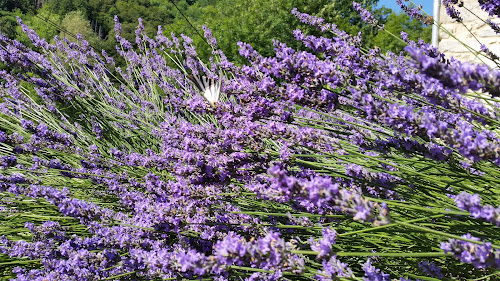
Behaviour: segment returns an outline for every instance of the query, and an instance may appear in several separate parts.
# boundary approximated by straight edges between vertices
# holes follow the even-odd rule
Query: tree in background
[[[405,13],[401,13],[397,14],[392,11],[387,18],[385,25],[385,29],[395,35],[399,35],[403,30],[407,33],[410,40],[416,41],[420,38],[427,42],[430,42],[432,30],[430,26],[425,26],[420,22],[414,19],[409,18]],[[386,51],[401,52],[406,45],[399,40],[395,40],[388,32],[379,32],[371,39],[373,46],[379,46],[382,51]]]
[[[36,5],[36,1],[34,0],[4,0],[0,1],[0,11],[6,11],[11,12],[17,9],[24,13],[32,12],[35,9]]]
[[[297,0],[256,0],[252,1],[238,0],[199,0],[193,6],[188,6],[184,13],[197,30],[201,31],[202,25],[206,25],[210,28],[217,39],[220,46],[231,61],[238,62],[244,62],[238,53],[237,41],[241,41],[249,43],[263,55],[268,56],[273,53],[271,41],[275,39],[296,48],[300,47],[292,34],[292,29],[302,28],[305,33],[316,34],[316,30],[308,26],[301,25],[298,20],[289,12],[294,8],[306,13],[315,14],[323,18],[328,22],[336,24],[338,28],[352,34],[362,33],[364,46],[369,47],[378,46],[384,51],[401,52],[404,47],[403,43],[399,42],[386,32],[370,26],[363,22],[358,12],[354,10],[351,0],[313,0],[309,1]],[[363,6],[372,11],[380,23],[385,23],[387,30],[398,36],[402,30],[410,34],[411,39],[421,38],[430,42],[430,27],[424,27],[421,23],[412,20],[404,14],[394,14],[391,9],[385,8],[375,9],[378,0],[364,0]],[[193,39],[202,57],[208,55],[209,50],[203,40],[193,29],[184,17],[176,15],[174,23],[165,27],[168,31],[187,34]]]
[[[36,2],[33,0],[0,0],[0,33],[1,33],[12,39],[18,37],[17,29],[18,25],[16,20],[16,16],[21,16],[29,13],[33,13],[36,7]]]
[[[334,23],[341,30],[343,30],[350,34],[358,34],[358,32],[362,32],[365,40],[374,36],[372,34],[377,32],[365,24],[364,24],[358,12],[355,11],[352,4],[352,0],[332,0],[317,13],[317,16],[324,18],[326,22]],[[392,11],[386,8],[380,9],[374,9],[378,1],[379,0],[365,0],[363,1],[358,1],[365,8],[373,11],[373,15],[381,22],[385,22],[385,13]]]
[[[48,6],[49,10],[54,13],[58,14],[64,17],[67,13],[69,13],[73,11],[80,11],[87,16],[88,15],[89,5],[89,1],[85,0],[51,0],[46,2],[43,6],[46,7]]]
[[[34,27],[39,35],[44,38],[49,42],[53,41],[54,36],[59,35],[60,31],[59,27],[61,22],[62,17],[58,14],[52,12],[45,6],[38,10],[37,10],[36,14],[31,14],[25,15],[19,14],[15,15],[18,16],[26,23],[30,26]],[[16,27],[17,40],[28,46],[31,45],[31,41],[16,22]]]
[[[81,11],[73,11],[66,14],[61,23],[61,28],[65,30],[60,32],[59,37],[68,37],[67,32],[72,33],[70,34],[75,34],[79,33],[84,38],[92,45],[97,44],[98,42],[97,34],[93,32],[90,23]],[[67,38],[73,41],[77,38]]]
[[[256,0],[252,1],[234,0],[223,0],[217,1],[201,0],[188,7],[184,13],[191,23],[201,32],[201,26],[205,25],[211,29],[221,48],[229,59],[235,62],[244,62],[238,52],[237,42],[241,41],[249,43],[262,54],[267,56],[273,54],[272,40],[275,39],[296,47],[297,43],[292,34],[293,29],[302,26],[296,18],[291,14],[291,10],[295,8],[308,13],[315,13],[331,0],[271,0]],[[189,24],[183,16],[176,16],[174,23],[165,27],[168,32],[184,33],[192,37],[202,56],[208,54],[209,48]]]
[[[351,0],[169,0],[48,0],[34,15],[25,8],[20,11],[20,2],[25,6],[33,7],[43,2],[28,0],[7,0],[0,4],[1,9],[9,11],[18,8],[16,15],[22,15],[23,20],[49,41],[56,35],[70,38],[80,33],[96,48],[106,50],[111,56],[115,54],[114,22],[113,17],[117,14],[122,26],[122,36],[133,43],[134,33],[138,18],[142,18],[148,36],[154,37],[160,24],[167,36],[171,32],[186,34],[191,37],[198,50],[200,57],[207,58],[211,50],[198,33],[202,34],[202,25],[208,26],[216,37],[221,48],[230,60],[237,63],[245,63],[238,51],[237,42],[241,41],[249,43],[264,56],[273,54],[272,40],[277,40],[285,43],[294,48],[301,48],[291,32],[298,28],[311,35],[318,32],[309,26],[302,25],[291,13],[293,7],[304,13],[315,14],[336,25],[352,35],[362,31],[364,47],[378,46],[384,51],[400,52],[405,45],[395,40],[388,34],[363,23],[358,13],[353,9]],[[375,9],[378,0],[363,0],[362,6],[373,11],[374,16],[385,25],[387,30],[398,36],[401,31],[406,31],[411,39],[423,38],[426,42],[430,40],[430,28],[409,19],[405,14],[395,14],[388,8]],[[16,25],[15,16],[9,13],[9,17],[2,17],[0,31],[27,44],[27,38],[20,31],[14,32],[11,26]],[[63,21],[69,14],[69,20]]]
[[[167,1],[132,0],[127,1],[116,1],[114,5],[110,10],[108,14],[113,18],[113,15],[117,15],[120,21],[123,31],[122,36],[131,41],[131,42],[135,41],[135,29],[138,24],[138,18],[142,18],[146,34],[152,37],[156,35],[158,26],[160,25],[165,26],[172,22],[175,16],[174,13],[174,7]],[[185,3],[185,1],[181,1],[181,2]]]
[[[16,29],[18,25],[16,21],[16,19],[13,13],[11,13],[0,11],[0,33],[4,34],[9,38],[13,39],[17,37]]]

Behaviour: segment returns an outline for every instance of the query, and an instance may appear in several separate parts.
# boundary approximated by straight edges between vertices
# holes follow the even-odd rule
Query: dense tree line
[[[81,33],[95,48],[104,49],[113,54],[115,50],[114,23],[113,16],[118,15],[123,31],[122,36],[133,42],[138,17],[143,19],[147,34],[155,36],[158,25],[162,26],[166,34],[173,32],[186,34],[193,39],[203,58],[211,52],[198,33],[202,33],[201,25],[206,25],[212,30],[220,45],[230,60],[241,62],[236,43],[242,41],[249,43],[265,56],[273,53],[271,41],[275,39],[284,42],[293,47],[300,48],[292,33],[294,29],[301,28],[307,33],[315,33],[314,29],[303,25],[289,12],[296,7],[299,11],[320,16],[329,22],[335,23],[339,28],[351,34],[362,32],[365,47],[379,46],[383,51],[400,52],[405,44],[393,39],[387,32],[363,23],[360,16],[353,8],[350,0],[216,0],[14,0],[4,0],[0,5],[0,31],[11,38],[15,38],[28,45],[29,39],[22,33],[16,21],[16,15],[48,40],[56,35],[74,40],[75,33]],[[397,35],[404,30],[410,35],[410,39],[422,38],[426,41],[430,41],[430,28],[410,19],[404,14],[397,14],[386,8],[375,9],[378,0],[363,0],[362,5],[371,10],[380,23],[384,23],[387,30]]]

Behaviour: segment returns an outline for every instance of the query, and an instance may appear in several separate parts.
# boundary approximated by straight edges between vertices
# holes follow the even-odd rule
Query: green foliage
[[[15,15],[13,13],[5,12],[0,11],[0,33],[4,34],[9,38],[13,39],[16,38],[17,33],[16,32],[16,28],[18,25],[16,21]]]
[[[35,7],[35,0],[1,0],[0,3],[0,11],[7,11],[11,12],[17,9],[21,10],[23,13],[27,13],[33,11]]]
[[[138,24],[138,18],[142,18],[148,36],[156,36],[158,24],[164,26],[171,22],[172,22],[174,16],[172,12],[173,8],[167,1],[155,3],[148,0],[130,0],[126,1],[116,1],[115,5],[111,8],[112,13],[109,15],[115,14],[119,17],[123,32],[122,36],[133,42],[135,41],[135,29]]]
[[[221,48],[232,62],[244,62],[238,53],[237,42],[241,41],[249,43],[264,56],[268,56],[273,53],[272,40],[275,39],[285,43],[291,47],[300,48],[292,35],[293,30],[299,28],[310,34],[314,34],[318,32],[311,27],[302,25],[290,12],[294,7],[300,11],[322,17],[328,22],[336,24],[338,28],[354,35],[362,32],[364,47],[369,48],[377,46],[386,51],[400,52],[404,47],[404,43],[396,39],[386,31],[382,31],[363,22],[358,12],[354,10],[351,0],[314,0],[310,1],[290,0],[275,0],[271,1],[263,0],[246,1],[240,0],[223,0],[217,1],[201,0],[190,6],[178,5],[197,31],[201,33],[203,25],[207,25],[213,32]],[[373,9],[379,0],[360,1],[365,8],[373,10],[373,14],[381,23],[385,23],[388,31],[398,36],[402,30],[406,31],[414,41],[419,38],[430,41],[430,27],[425,27],[420,23],[411,19],[404,14],[395,14],[388,8]],[[201,56],[206,58],[210,52],[209,48],[185,18],[176,14],[174,23],[166,27],[167,33],[173,32],[186,34],[193,38]]]
[[[431,39],[431,27],[423,26],[419,21],[410,19],[407,15],[403,13],[397,14],[393,12],[388,16],[385,24],[385,28],[388,32],[378,32],[376,36],[372,40],[373,44],[380,47],[382,51],[389,51],[397,52],[402,50],[406,45],[401,41],[396,39],[388,33],[389,32],[397,36],[399,36],[402,31],[408,33],[410,41],[411,40],[417,41],[420,38],[429,43]]]
[[[110,54],[116,57],[114,33],[114,15],[118,15],[122,28],[122,36],[131,42],[135,42],[135,30],[138,18],[142,18],[148,36],[153,37],[157,34],[157,28],[160,24],[167,35],[172,32],[191,36],[201,58],[207,58],[211,51],[202,37],[202,25],[206,25],[211,29],[221,48],[230,60],[236,63],[244,63],[238,52],[237,41],[248,42],[260,53],[265,56],[273,54],[272,40],[275,39],[295,48],[302,48],[293,37],[292,31],[298,28],[309,34],[318,34],[314,28],[302,25],[290,12],[294,7],[300,11],[322,17],[328,22],[336,24],[338,28],[352,34],[362,33],[364,47],[369,48],[377,46],[384,51],[400,52],[404,47],[404,43],[390,35],[388,31],[398,37],[401,31],[407,32],[412,40],[420,38],[430,42],[430,27],[426,27],[403,14],[395,14],[388,8],[373,9],[379,0],[370,0],[358,1],[366,8],[371,10],[380,23],[384,23],[388,32],[379,30],[364,23],[358,13],[353,9],[351,0],[210,0],[171,0],[139,0],[50,0],[33,16],[26,15],[27,9],[17,11],[24,21],[48,41],[55,35],[71,38],[77,33],[82,34],[95,48],[104,49]],[[0,18],[0,31],[12,38],[17,37],[21,42],[29,44],[27,38],[18,27],[16,32],[13,27],[17,25],[14,15]],[[0,9],[13,9],[23,3],[31,3],[33,0],[21,0],[17,1],[3,1],[0,5]]]
[[[36,31],[40,37],[45,38],[49,42],[55,37],[53,36],[59,35],[59,31],[58,26],[60,25],[62,16],[52,13],[47,6],[42,7],[44,8],[38,10],[36,15],[31,16],[29,15],[22,15],[20,16],[24,23],[25,23]],[[17,39],[21,42],[26,45],[31,45],[31,40],[27,36],[22,30],[20,26],[17,26]]]
[[[61,37],[67,37],[72,41],[76,41],[76,38],[72,37],[68,37],[68,33],[75,34],[79,33],[84,38],[92,45],[96,44],[98,39],[95,33],[93,32],[89,22],[84,16],[81,11],[73,11],[66,14],[60,25],[62,29],[59,35]]]
[[[43,6],[49,9],[50,11],[59,15],[64,16],[68,13],[72,12],[73,11],[81,11],[85,14],[87,15],[87,11],[89,8],[89,1],[85,0],[53,0],[48,2]]]
[[[244,1],[240,0],[227,0],[215,1],[203,0],[187,8],[185,15],[200,33],[202,24],[208,26],[216,37],[221,48],[229,59],[236,62],[243,62],[238,53],[237,41],[241,41],[249,43],[263,55],[272,55],[272,38],[296,47],[296,42],[293,37],[292,30],[300,26],[299,22],[291,13],[292,8],[297,8],[303,12],[313,13],[328,3],[329,0],[296,1],[292,0],[275,0],[271,1],[265,0]],[[182,32],[192,37],[196,45],[201,51],[201,55],[207,55],[208,48],[203,41],[184,18],[177,16],[174,24],[167,26],[167,30],[178,33]]]

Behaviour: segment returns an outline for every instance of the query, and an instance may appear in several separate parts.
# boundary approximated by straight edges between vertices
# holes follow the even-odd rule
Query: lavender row
[[[360,48],[361,36],[351,36],[316,17],[292,11],[301,20],[335,36],[317,37],[294,31],[295,37],[309,49],[301,52],[274,41],[276,56],[264,58],[249,45],[240,42],[240,52],[251,64],[238,67],[227,60],[208,29],[204,32],[215,54],[208,65],[199,60],[190,37],[164,36],[160,27],[154,39],[147,36],[140,20],[135,45],[120,36],[120,24],[116,18],[117,50],[127,64],[119,66],[106,54],[99,55],[82,39],[78,43],[56,38],[51,45],[23,24],[38,52],[1,36],[0,59],[12,69],[26,69],[31,75],[3,72],[1,80],[2,110],[0,134],[2,175],[0,185],[7,198],[31,198],[34,207],[48,203],[71,222],[55,219],[37,225],[28,219],[14,221],[17,226],[27,228],[32,241],[18,240],[7,232],[0,242],[0,251],[12,259],[34,260],[31,265],[10,268],[14,280],[66,279],[71,280],[92,280],[110,278],[129,280],[189,278],[243,279],[313,279],[362,278],[368,280],[417,279],[421,277],[474,278],[498,267],[494,248],[496,229],[489,225],[474,230],[476,223],[499,223],[494,214],[499,174],[498,108],[486,105],[482,100],[465,98],[466,91],[481,91],[497,98],[498,74],[481,66],[453,61],[423,42],[408,42],[407,54],[382,54],[376,49],[365,51]],[[211,107],[186,76],[190,74],[222,79],[222,99]],[[472,247],[448,238],[451,234],[460,237],[464,231],[474,231],[490,242],[477,258],[462,258]],[[18,212],[15,203],[1,213],[7,217]],[[463,272],[454,270],[460,261],[472,264]],[[389,268],[390,258],[398,258],[401,268]],[[364,18],[371,20],[368,11],[357,5]],[[494,205],[479,205],[479,196]]]

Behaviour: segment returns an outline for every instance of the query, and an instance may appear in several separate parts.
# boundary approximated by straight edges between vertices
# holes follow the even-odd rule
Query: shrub
[[[2,71],[0,139],[1,147],[2,237],[0,241],[3,274],[17,280],[51,280],[246,279],[393,280],[469,279],[495,275],[499,264],[499,173],[498,98],[499,71],[468,63],[450,60],[426,43],[407,41],[407,54],[380,53],[380,49],[361,50],[359,36],[350,36],[323,20],[294,10],[293,15],[325,32],[325,37],[309,36],[296,29],[294,34],[310,51],[297,51],[275,40],[275,57],[262,57],[246,43],[239,43],[240,53],[250,64],[238,67],[227,60],[208,29],[204,33],[213,55],[208,64],[199,60],[189,37],[164,36],[160,27],[154,40],[146,36],[140,19],[135,45],[122,38],[118,18],[115,27],[119,53],[127,63],[123,70],[105,52],[97,54],[81,36],[77,42],[56,38],[52,46],[20,22],[36,49],[32,50],[2,35],[0,58],[13,72]],[[220,101],[209,105],[188,75],[205,76],[206,82],[222,84]]]

